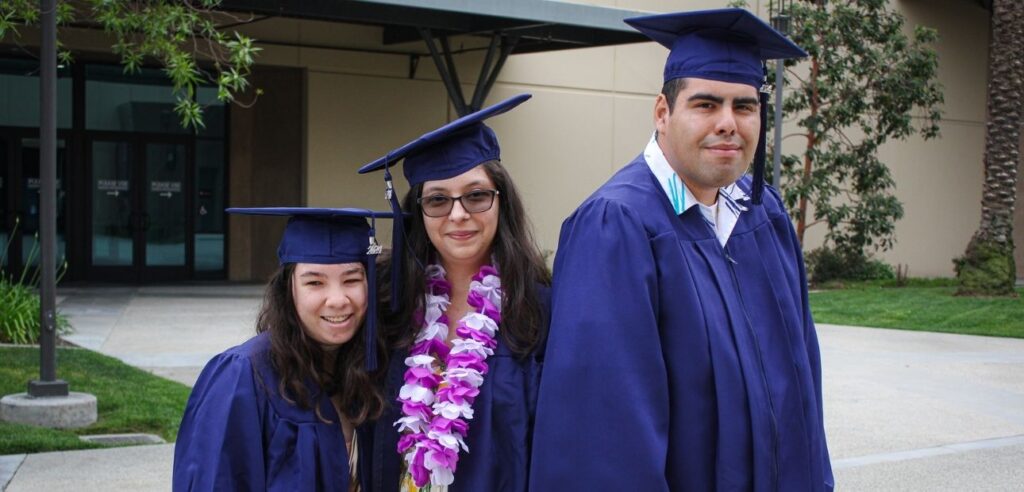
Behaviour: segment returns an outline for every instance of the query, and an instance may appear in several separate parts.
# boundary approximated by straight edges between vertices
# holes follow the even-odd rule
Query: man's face
[[[715,201],[718,188],[732,184],[745,172],[754,155],[758,141],[760,126],[758,92],[750,85],[689,78],[684,89],[679,92],[671,113],[665,95],[659,95],[655,107],[655,122],[658,133],[658,142],[669,164],[701,202],[709,205]]]

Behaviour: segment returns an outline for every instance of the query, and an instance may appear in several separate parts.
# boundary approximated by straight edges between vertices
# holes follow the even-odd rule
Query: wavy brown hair
[[[499,333],[504,343],[518,356],[523,357],[530,353],[544,340],[546,315],[537,291],[537,284],[550,285],[551,275],[536,244],[520,196],[507,172],[498,161],[488,161],[481,165],[498,190],[500,203],[497,230],[491,250],[500,274],[503,293],[501,329]],[[391,347],[406,348],[412,345],[417,329],[414,319],[414,311],[421,308],[426,284],[425,265],[436,259],[438,254],[427,236],[422,213],[417,199],[421,196],[423,184],[411,188],[403,200],[403,209],[411,214],[407,227],[403,266],[404,272],[401,311],[384,317],[384,331]],[[390,305],[390,290],[383,284],[377,299],[383,299],[382,305]],[[382,264],[380,279],[389,281],[390,262],[385,260]]]
[[[378,418],[383,410],[384,400],[375,383],[375,374],[367,373],[364,368],[365,356],[365,345],[362,341],[363,326],[354,334],[352,339],[337,349],[332,370],[325,369],[325,353],[318,343],[304,332],[295,307],[292,285],[295,264],[289,263],[278,269],[268,283],[257,323],[257,333],[269,332],[270,342],[270,362],[281,380],[277,390],[284,399],[304,409],[313,409],[320,420],[326,423],[332,423],[321,414],[319,406],[320,395],[340,395],[342,413],[355,425]],[[315,397],[309,394],[305,381],[311,381],[324,391]],[[378,353],[383,351],[382,343],[377,343]]]

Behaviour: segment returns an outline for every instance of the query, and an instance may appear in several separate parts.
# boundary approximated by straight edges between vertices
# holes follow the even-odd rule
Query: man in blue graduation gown
[[[763,184],[765,106],[763,60],[807,56],[801,49],[743,9],[727,9],[634,18],[626,21],[670,49],[663,90],[655,102],[655,133],[643,152],[591,196],[563,223],[554,271],[552,321],[541,382],[531,464],[531,491],[589,490],[766,490],[805,491],[832,490],[833,480],[823,428],[819,347],[809,309],[801,249],[778,194]],[[742,175],[754,160],[754,178]]]

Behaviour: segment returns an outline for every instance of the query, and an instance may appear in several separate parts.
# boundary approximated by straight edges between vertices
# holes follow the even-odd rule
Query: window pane
[[[195,230],[195,271],[217,271],[224,269],[224,194],[225,182],[224,142],[220,140],[196,140],[196,194],[195,201],[196,207]]]
[[[203,121],[205,126],[199,130],[199,136],[210,137],[223,137],[225,133],[225,116],[226,118],[225,104],[219,101],[216,96],[218,90],[214,87],[200,87],[198,90],[197,101],[203,109]]]
[[[13,227],[13,223],[8,223],[9,218],[7,208],[8,164],[8,145],[6,140],[0,137],[0,249],[0,270],[4,270],[8,264],[8,257],[10,232]]]
[[[40,172],[40,143],[38,139],[21,139],[22,174],[21,206],[22,220],[19,231],[22,245],[22,265],[38,266],[41,250],[41,244],[38,237],[40,222],[40,189],[41,185]],[[66,223],[64,211],[65,207],[65,175],[67,152],[64,140],[58,140],[56,159],[56,198],[55,265],[59,266],[64,262],[66,249],[65,237]]]
[[[131,266],[133,261],[132,218],[132,205],[130,189],[132,167],[129,144],[120,142],[94,142],[92,146],[92,168],[93,172],[92,195],[92,230],[93,234],[92,255],[92,264],[98,266]]]
[[[138,74],[125,74],[120,66],[106,65],[88,65],[86,69],[86,128],[92,130],[134,131],[183,134],[189,131],[181,126],[180,118],[173,111],[176,101],[170,82],[161,70],[153,69],[142,69]]]
[[[145,262],[147,266],[184,266],[186,257],[184,181],[185,175],[185,146],[178,144],[148,144],[146,148],[146,190],[144,225],[146,240],[146,251]]]
[[[40,123],[40,90],[39,61],[14,59],[0,59],[0,126],[38,127]],[[71,105],[72,83],[69,70],[59,67],[57,86],[58,101],[57,112],[57,124],[59,128],[71,128]]]

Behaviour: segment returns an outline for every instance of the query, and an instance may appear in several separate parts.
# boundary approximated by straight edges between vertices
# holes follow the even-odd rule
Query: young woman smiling
[[[368,236],[374,245],[373,231],[363,216],[382,217],[390,214],[348,209],[263,208],[259,209],[228,209],[233,213],[291,216],[278,249],[281,266],[268,283],[254,338],[211,359],[200,376],[189,399],[176,443],[173,477],[173,490],[318,490],[348,492],[369,490],[369,461],[361,458],[361,449],[370,449],[371,438],[355,429],[362,423],[381,414],[384,402],[368,371],[375,369],[377,352],[374,291],[374,251],[367,251]]]
[[[385,397],[390,405],[375,426],[374,491],[526,491],[528,472],[529,446],[547,317],[549,273],[533,240],[520,196],[500,161],[495,133],[480,121],[506,111],[530,97],[524,94],[454,121],[364,167],[360,172],[374,171],[404,157],[403,170],[411,188],[401,207],[411,215],[404,241],[395,245],[401,293],[390,300],[398,311],[384,321],[393,351],[386,378]]]

